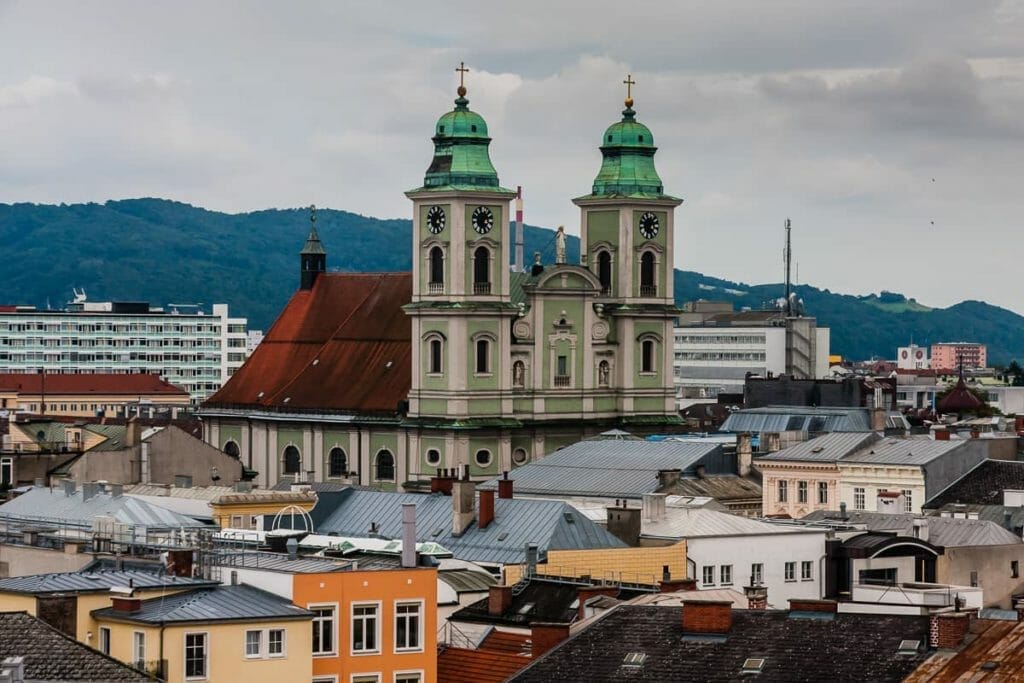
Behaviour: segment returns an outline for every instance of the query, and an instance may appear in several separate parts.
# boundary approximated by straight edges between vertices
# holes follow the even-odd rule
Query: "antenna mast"
[[[784,254],[785,264],[785,308],[786,316],[790,318],[793,314],[791,299],[791,223],[788,217],[785,222],[786,241]]]

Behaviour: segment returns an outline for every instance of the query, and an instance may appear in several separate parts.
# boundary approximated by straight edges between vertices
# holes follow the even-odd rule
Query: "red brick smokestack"
[[[498,481],[498,497],[502,499],[513,499],[513,480],[509,479],[508,475],[509,475],[508,471],[503,471],[503,478]]]
[[[495,517],[495,490],[479,490],[479,496],[478,525],[480,529],[486,529],[493,521]]]
[[[731,630],[732,610],[732,601],[721,601],[683,600],[682,628],[685,633],[698,634],[725,634]]]

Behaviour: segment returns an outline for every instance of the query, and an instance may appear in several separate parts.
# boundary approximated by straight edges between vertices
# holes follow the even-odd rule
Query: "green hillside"
[[[0,204],[0,239],[5,255],[5,287],[0,303],[63,306],[70,297],[72,287],[85,288],[91,300],[147,300],[155,304],[228,302],[234,314],[248,316],[253,327],[267,329],[297,285],[298,255],[309,226],[307,209],[268,210],[242,214],[224,214],[166,200],[141,199],[72,205]],[[919,344],[965,339],[987,342],[993,364],[1024,357],[1024,317],[980,301],[966,301],[944,309],[933,309],[891,292],[858,297],[802,285],[795,288],[810,314],[832,328],[832,351],[849,358],[894,357],[896,347],[912,339]],[[409,270],[411,254],[410,221],[380,220],[342,211],[320,209],[316,226],[329,252],[328,269],[344,271],[382,271]],[[738,306],[757,308],[782,295],[781,285],[746,285],[687,271],[676,271],[676,299],[681,302],[701,298],[733,301]],[[527,262],[539,250],[548,264],[554,259],[553,231],[527,225],[525,238]],[[578,241],[571,236],[567,247],[570,263],[578,260]]]

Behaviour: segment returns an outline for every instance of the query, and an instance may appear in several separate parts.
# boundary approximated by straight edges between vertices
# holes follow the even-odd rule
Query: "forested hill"
[[[158,198],[71,205],[0,204],[0,241],[4,256],[4,287],[0,303],[61,307],[70,299],[72,287],[85,288],[91,300],[147,300],[155,304],[228,302],[234,314],[248,316],[252,327],[267,329],[298,284],[298,255],[309,228],[308,209],[269,210],[229,215]],[[894,357],[896,347],[912,339],[919,344],[962,339],[987,342],[992,364],[1024,357],[1024,317],[980,301],[966,301],[944,309],[932,309],[894,293],[866,296],[841,295],[802,284],[797,289],[808,313],[832,329],[832,352],[851,358]],[[344,271],[408,271],[411,256],[410,221],[380,220],[338,210],[319,209],[317,228],[328,251],[328,269]],[[782,285],[746,285],[687,271],[676,271],[676,299],[681,302],[702,298],[733,301],[738,306],[758,307],[782,295]],[[547,263],[553,261],[553,231],[527,225],[525,254],[541,251]],[[569,262],[578,262],[578,240],[569,236]]]

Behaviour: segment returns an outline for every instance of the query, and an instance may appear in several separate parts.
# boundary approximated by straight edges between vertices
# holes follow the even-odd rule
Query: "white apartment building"
[[[214,304],[209,313],[196,306],[171,305],[166,308],[151,308],[148,303],[126,302],[88,302],[84,295],[76,293],[75,300],[63,311],[40,310],[29,306],[0,307],[0,373],[32,373],[42,370],[49,374],[109,373],[119,374],[140,373],[156,374],[190,393],[193,405],[197,405],[220,388],[247,357],[247,319],[229,317],[228,304]]]
[[[674,331],[674,377],[679,409],[698,403],[712,401],[721,393],[743,394],[746,375],[750,374],[762,376],[786,374],[796,379],[815,379],[829,376],[830,329],[816,326],[816,319],[807,317],[787,317],[781,310],[747,311],[733,311],[730,303],[700,301],[689,304]]]

